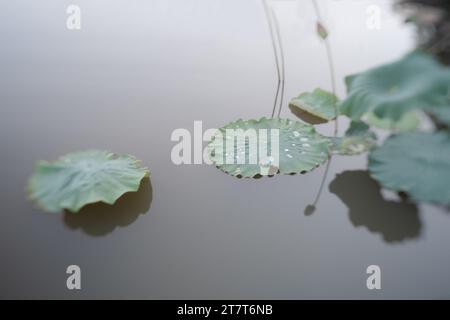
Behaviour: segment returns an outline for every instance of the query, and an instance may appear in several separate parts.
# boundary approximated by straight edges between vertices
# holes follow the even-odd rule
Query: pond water
[[[174,129],[183,128],[193,131],[195,120],[202,121],[204,130],[219,127],[238,118],[248,119],[270,116],[277,82],[277,76],[267,23],[261,1],[178,0],[136,1],[117,0],[37,1],[14,0],[0,3],[0,35],[3,44],[0,53],[0,162],[0,255],[0,298],[290,299],[315,298],[448,298],[450,293],[449,268],[450,214],[443,209],[428,205],[416,206],[399,202],[394,195],[381,191],[365,172],[366,156],[333,158],[325,186],[315,212],[305,215],[305,208],[314,201],[324,172],[324,167],[305,175],[283,176],[254,180],[233,178],[208,165],[174,165],[170,155],[175,143],[170,138]],[[113,209],[103,205],[89,206],[80,215],[43,213],[26,199],[26,184],[37,159],[53,160],[64,153],[91,148],[103,149],[136,155],[151,171],[151,181],[145,181],[137,194],[124,196]],[[403,25],[401,16],[393,12],[390,1],[318,1],[330,34],[340,97],[345,95],[343,76],[401,57],[414,46],[413,30]],[[331,88],[324,44],[316,37],[314,12],[310,1],[273,1],[271,5],[279,20],[286,61],[286,101],[301,92],[320,87]],[[66,267],[73,264],[80,265],[82,272],[82,291],[69,291],[66,287]],[[81,30],[67,30],[66,7],[75,2],[81,9]],[[368,290],[366,268],[370,265],[380,265],[382,290]],[[367,24],[372,5],[380,9],[379,29]],[[332,125],[319,125],[318,130],[326,134],[332,134]],[[285,103],[280,115],[295,120]],[[344,132],[347,123],[342,118],[340,132]]]

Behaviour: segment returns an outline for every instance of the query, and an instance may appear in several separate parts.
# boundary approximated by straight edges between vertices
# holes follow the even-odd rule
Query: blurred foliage
[[[399,0],[400,7],[406,11],[407,21],[415,24],[418,29],[419,38],[421,47],[431,53],[436,55],[445,64],[450,64],[450,0]]]
[[[405,134],[394,135],[387,139],[381,147],[373,151],[369,156],[369,170],[372,177],[379,182],[382,186],[391,190],[398,191],[405,193],[414,201],[423,201],[446,205],[450,205],[450,133],[446,131],[442,131],[435,133],[425,133],[421,132]]]
[[[450,205],[450,132],[448,128],[450,121],[450,69],[441,62],[450,64],[450,0],[400,0],[400,6],[407,9],[408,21],[417,24],[421,44],[420,48],[398,60],[346,77],[347,97],[340,102],[335,94],[318,88],[311,92],[303,92],[291,100],[289,105],[291,112],[303,121],[295,122],[285,119],[265,119],[233,122],[218,130],[217,137],[210,142],[211,148],[224,151],[222,142],[218,143],[227,129],[242,129],[240,139],[245,141],[245,130],[263,128],[276,128],[281,130],[280,145],[281,157],[279,167],[272,168],[261,175],[272,175],[276,173],[290,173],[307,172],[326,162],[330,155],[354,155],[369,151],[369,170],[372,176],[381,186],[408,196],[415,201],[421,201]],[[254,177],[261,174],[263,167],[268,166],[264,161],[255,165],[237,164],[239,155],[246,159],[251,155],[245,148],[235,153],[234,164],[215,164],[218,168],[233,176]],[[334,121],[338,121],[336,114],[348,117],[351,121],[351,125],[344,136],[325,137],[315,131],[313,125]],[[416,112],[427,114],[436,125],[433,132],[417,132],[420,120]],[[381,146],[377,146],[377,136],[369,129],[373,127],[388,130],[390,136]],[[325,39],[330,35],[320,22],[316,31],[321,39]],[[301,141],[307,141],[308,148],[301,147]],[[213,159],[217,155],[212,151],[210,155]],[[329,147],[324,148],[324,141]],[[315,148],[309,149],[311,143]]]
[[[441,106],[450,105],[449,93],[450,79],[450,69],[440,65],[431,55],[417,51],[407,55],[401,59],[357,74],[346,77],[348,96],[340,105],[341,113],[356,121],[372,111],[379,120],[387,119],[398,123],[406,113],[419,109],[423,110]]]

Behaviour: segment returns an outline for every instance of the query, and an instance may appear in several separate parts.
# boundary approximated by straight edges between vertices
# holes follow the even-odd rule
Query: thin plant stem
[[[326,36],[324,40],[326,50],[327,58],[329,67],[330,79],[332,89],[332,93],[336,96],[337,91],[336,87],[334,63],[331,44]],[[332,160],[332,155],[331,153],[325,169],[319,188],[318,192],[316,196],[312,205],[314,209],[319,201],[328,175]],[[338,110],[337,103],[334,103],[335,114],[334,129],[334,137],[336,138],[338,134],[338,128],[339,130],[338,122],[338,118],[339,114]],[[316,0],[312,0],[318,23],[322,24],[322,19],[319,6]]]
[[[332,92],[336,97],[337,93],[335,75],[335,70],[333,56],[332,52],[332,48],[328,37],[325,37],[324,41],[325,45],[327,58],[329,67],[330,79]],[[312,0],[318,23],[323,24],[320,9],[317,0]],[[335,124],[334,129],[334,137],[336,137],[338,133],[338,119],[339,113],[338,108],[336,103],[334,103],[334,109],[336,117],[334,123]]]
[[[332,49],[330,42],[326,39],[325,41],[325,45],[327,53],[328,60],[330,73],[330,77],[333,95],[337,96],[336,82],[335,79],[335,71],[333,58]],[[338,107],[336,102],[333,103],[333,104],[335,111],[334,132],[334,137],[337,137],[339,129],[338,119],[339,115]]]
[[[274,11],[272,9],[271,11],[272,15],[275,26],[275,30],[278,42],[278,45],[280,52],[281,76],[281,88],[280,101],[278,113],[278,117],[280,117],[283,105],[285,86],[285,67],[284,52],[282,44],[281,35],[279,27],[279,23],[276,15]]]
[[[274,53],[275,61],[276,68],[277,72],[278,81],[274,103],[271,117],[273,118],[275,116],[277,104],[278,104],[278,99],[280,91],[281,83],[282,83],[281,78],[280,64],[279,59],[276,41],[275,38],[276,37],[274,29],[272,22],[272,17],[267,2],[267,0],[262,0],[263,5],[267,20],[269,28],[271,41]],[[283,86],[283,92],[284,90],[284,84]]]
[[[317,193],[313,203],[312,206],[315,207],[319,201],[321,194],[322,194],[325,183],[329,170],[331,163],[331,155],[329,159],[327,162],[326,166],[321,182]]]
[[[272,112],[271,118],[274,118],[277,104],[277,102],[279,95],[281,83],[281,80],[278,80],[277,88],[276,92],[275,101],[274,99],[274,104]]]

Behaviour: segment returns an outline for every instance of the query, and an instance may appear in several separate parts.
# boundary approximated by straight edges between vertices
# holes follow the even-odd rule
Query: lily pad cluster
[[[369,153],[369,173],[382,187],[407,195],[411,200],[429,202],[446,206],[450,205],[450,133],[448,129],[450,122],[450,69],[442,65],[431,56],[425,53],[417,51],[407,55],[398,61],[346,78],[348,97],[340,105],[340,112],[356,121],[365,121],[374,127],[391,130],[393,134],[379,147]],[[423,132],[417,131],[420,122],[416,110],[429,115],[437,124],[434,132]]]
[[[331,92],[318,88],[310,92],[301,93],[290,101],[289,106],[293,114],[298,117],[299,121],[284,119],[239,120],[228,124],[218,130],[215,136],[209,143],[210,154],[214,164],[221,170],[233,176],[244,177],[270,176],[276,174],[306,173],[325,163],[333,155],[357,155],[365,152],[369,153],[369,173],[382,187],[405,194],[413,201],[422,201],[450,205],[450,98],[450,69],[442,65],[431,56],[421,51],[414,51],[397,61],[345,78],[348,95],[341,101]],[[275,166],[273,157],[258,157],[258,148],[249,148],[248,130],[277,129],[279,133],[279,143],[276,147],[280,159]],[[350,118],[351,124],[344,136],[327,137],[316,131],[314,125],[336,120],[337,115]],[[436,124],[436,130],[432,132],[420,132],[418,128],[424,115],[428,115]],[[379,146],[377,140],[377,136],[371,128],[388,131],[392,135]],[[234,144],[237,140],[246,141],[232,150],[234,155],[230,158],[225,145]],[[231,129],[242,129],[229,136],[225,133]],[[253,163],[246,162],[249,158],[256,159]],[[265,135],[262,142],[268,142]]]
[[[408,195],[411,200],[430,202],[449,206],[450,200],[450,69],[440,64],[432,57],[422,52],[413,52],[398,61],[354,75],[346,78],[348,97],[341,102],[334,94],[318,88],[310,92],[301,93],[290,101],[290,109],[300,120],[269,118],[234,121],[217,130],[207,146],[213,165],[231,176],[249,178],[281,174],[305,174],[324,164],[334,155],[356,155],[369,152],[369,173],[382,187]],[[77,212],[86,205],[98,202],[113,204],[126,192],[137,192],[143,178],[149,176],[149,172],[134,156],[114,154],[106,151],[92,150],[68,154],[53,162],[42,161],[38,163],[28,186],[30,198],[46,211],[53,212],[69,211]],[[314,125],[337,120],[337,115],[348,117],[352,122],[344,136],[326,136],[318,132]],[[429,116],[437,124],[434,132],[420,132],[418,111]],[[388,130],[392,135],[378,147],[376,134],[372,132],[371,127]]]
[[[91,150],[82,152],[70,153],[53,162],[41,161],[37,163],[34,173],[29,181],[28,189],[30,198],[38,203],[40,207],[46,211],[56,213],[66,210],[76,213],[85,205],[100,202],[113,205],[124,193],[138,191],[142,179],[149,176],[149,170],[141,166],[140,162],[135,157],[128,155],[118,155],[105,151]]]

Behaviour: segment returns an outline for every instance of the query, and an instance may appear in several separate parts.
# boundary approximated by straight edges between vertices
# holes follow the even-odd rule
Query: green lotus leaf
[[[330,149],[331,153],[341,155],[357,155],[368,151],[372,149],[376,146],[376,142],[377,138],[375,134],[369,130],[368,125],[362,122],[356,121],[352,121],[352,122],[344,137],[338,137],[330,138]]]
[[[441,106],[443,107],[438,107],[430,109],[429,111],[438,121],[440,123],[448,127],[450,127],[450,106]]]
[[[51,212],[59,212],[65,210],[77,212],[85,205],[98,202],[113,204],[125,193],[138,191],[142,178],[149,176],[149,171],[141,166],[137,159],[129,155],[118,155],[104,151],[93,150],[68,154],[53,162],[41,161],[37,163],[34,173],[30,179],[28,187],[30,198],[35,201],[45,210]]]
[[[370,127],[365,123],[361,121],[351,121],[350,125],[345,134],[347,136],[354,136],[366,134],[369,131]]]
[[[336,118],[336,111],[338,99],[335,95],[319,88],[318,88],[311,92],[301,93],[297,98],[292,99],[289,104],[289,107],[296,116],[309,123],[314,124],[325,123]]]
[[[272,119],[262,118],[258,120],[237,120],[219,129],[208,145],[211,161],[219,169],[233,176],[248,178],[262,176],[271,176],[279,173],[284,174],[306,173],[321,165],[329,159],[328,145],[329,139],[317,133],[313,126],[301,122],[284,119]]]
[[[370,125],[377,128],[382,129],[390,130],[400,132],[410,132],[415,131],[418,127],[420,123],[419,118],[415,112],[410,112],[403,114],[399,120],[395,121],[389,118],[380,118],[373,113],[372,111],[367,114],[366,120]]]
[[[447,132],[439,132],[437,133],[417,133],[401,134],[390,137],[385,142],[380,148],[374,150],[369,156],[369,170],[373,178],[379,182],[382,186],[388,189],[400,192],[404,192],[416,201],[424,201],[446,205],[450,205],[450,134]]]
[[[378,118],[384,119],[388,118],[394,121],[400,120],[404,114],[415,109],[426,109],[431,107],[449,104],[450,72],[448,68],[441,65],[430,55],[417,51],[407,55],[399,61],[369,70],[365,72],[347,77],[346,81],[348,93],[348,98],[341,103],[340,108],[341,113],[346,115],[355,120],[359,120],[365,114],[373,111]]]
[[[365,135],[363,136],[355,136],[343,137],[331,138],[331,142],[330,149],[333,154],[342,155],[358,155],[371,150],[376,146],[376,139],[371,135]]]

